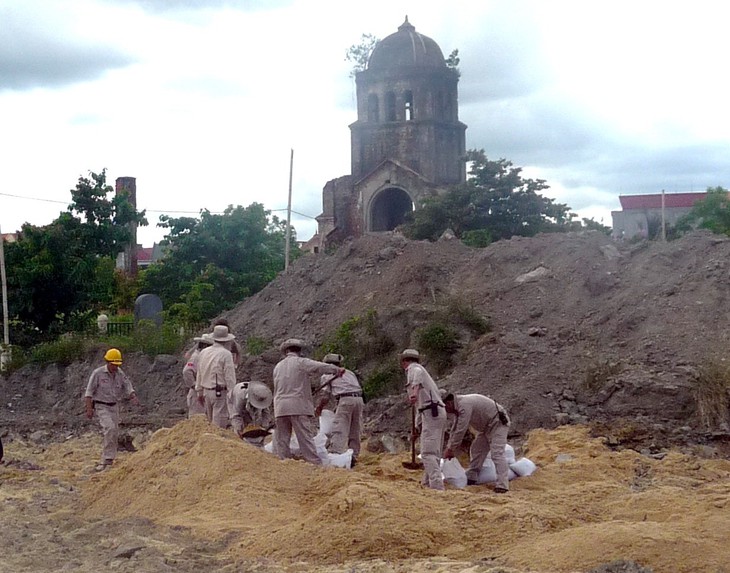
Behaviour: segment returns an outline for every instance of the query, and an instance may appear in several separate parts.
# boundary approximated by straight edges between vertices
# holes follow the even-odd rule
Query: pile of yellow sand
[[[402,469],[403,457],[364,455],[356,471],[315,467],[300,461],[282,461],[235,438],[231,432],[219,431],[198,417],[156,433],[144,449],[84,485],[83,512],[88,516],[143,516],[162,524],[188,526],[203,536],[232,539],[229,550],[235,558],[265,557],[284,562],[293,560],[324,564],[363,559],[397,560],[433,556],[464,560],[494,557],[511,567],[554,572],[582,571],[619,558],[632,559],[657,571],[715,573],[730,562],[730,544],[726,543],[730,521],[730,461],[703,460],[672,453],[660,462],[632,451],[612,452],[580,427],[564,427],[554,431],[533,431],[526,445],[527,456],[541,467],[533,476],[513,481],[510,494],[497,496],[480,485],[441,493],[419,487],[419,474]]]

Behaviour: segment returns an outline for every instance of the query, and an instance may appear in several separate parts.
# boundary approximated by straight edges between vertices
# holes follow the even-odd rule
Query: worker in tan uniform
[[[188,417],[190,418],[195,415],[205,415],[205,410],[204,406],[197,398],[197,394],[195,390],[195,383],[197,375],[198,363],[200,352],[214,343],[210,334],[206,333],[199,337],[194,338],[196,345],[190,353],[183,368],[183,379],[187,392],[186,399],[188,410]]]
[[[96,471],[101,471],[112,465],[117,455],[119,428],[119,402],[127,397],[136,407],[141,405],[130,380],[120,367],[122,363],[122,354],[117,348],[111,348],[105,354],[106,364],[94,370],[90,376],[85,393],[85,403],[86,417],[91,420],[95,412],[102,429],[103,435],[102,455],[100,464],[96,466]]]
[[[314,424],[314,406],[310,376],[344,374],[344,369],[333,364],[329,364],[302,357],[301,353],[305,345],[302,340],[291,338],[279,345],[284,357],[275,367],[273,372],[274,390],[273,402],[276,427],[274,438],[274,451],[280,459],[292,458],[290,444],[292,430],[296,436],[302,457],[307,461],[316,465],[321,465],[322,461],[318,456],[314,442],[315,431]]]
[[[319,416],[322,410],[332,398],[336,401],[336,408],[332,426],[328,451],[338,454],[343,454],[348,448],[353,450],[351,467],[354,467],[360,452],[363,414],[364,406],[362,387],[356,376],[352,371],[345,369],[344,373],[340,376],[322,375],[320,383],[322,395],[314,415]],[[330,353],[323,358],[323,362],[341,367],[344,359],[340,354]]]
[[[236,384],[233,390],[229,413],[232,427],[236,434],[247,442],[258,447],[263,447],[266,434],[264,432],[274,427],[274,419],[271,407],[273,399],[273,394],[269,387],[261,381],[245,381]],[[254,426],[261,430],[261,435],[250,437],[244,435],[245,426]]]
[[[226,345],[236,337],[228,331],[228,327],[221,325],[214,327],[211,337],[213,341],[212,345],[200,351],[198,362],[195,388],[198,400],[203,407],[207,420],[211,423],[223,429],[227,428],[229,421],[229,403],[230,395],[236,383],[235,369],[232,354]]]
[[[510,420],[504,408],[492,399],[478,394],[455,395],[449,393],[444,399],[447,413],[454,415],[454,421],[450,432],[450,436],[443,458],[452,459],[456,450],[460,445],[467,430],[471,428],[475,435],[470,448],[470,463],[466,473],[469,486],[476,484],[477,477],[489,453],[495,466],[497,479],[494,489],[495,493],[505,493],[509,491],[509,468],[505,455]]]
[[[421,433],[420,440],[420,453],[424,468],[424,472],[421,484],[427,487],[438,490],[444,490],[443,478],[440,467],[440,463],[443,444],[443,438],[447,423],[447,414],[437,386],[427,371],[420,363],[420,355],[416,349],[406,349],[400,354],[402,368],[405,370],[407,379],[407,400],[416,410],[420,418]]]

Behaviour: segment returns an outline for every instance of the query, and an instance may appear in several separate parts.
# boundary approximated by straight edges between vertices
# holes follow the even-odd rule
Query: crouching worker
[[[101,462],[95,469],[101,471],[112,465],[117,455],[117,451],[119,428],[119,402],[127,397],[135,406],[141,406],[131,382],[125,373],[121,370],[122,358],[121,352],[115,347],[107,351],[104,357],[106,364],[94,370],[89,379],[85,394],[85,400],[86,418],[92,419],[95,411],[103,432],[103,444]]]
[[[265,438],[268,433],[274,426],[274,419],[271,407],[273,395],[268,386],[260,381],[238,382],[234,387],[230,404],[230,419],[234,431],[247,442],[258,447],[263,447]],[[254,427],[246,432],[247,427]]]
[[[510,420],[503,407],[490,398],[477,394],[458,395],[448,394],[444,399],[447,412],[455,416],[448,443],[444,453],[444,458],[450,459],[454,457],[454,453],[461,443],[467,429],[471,428],[475,434],[470,449],[470,463],[466,472],[468,485],[474,485],[485,460],[490,453],[496,469],[497,481],[494,488],[495,493],[506,493],[509,489],[509,482],[508,478],[509,468],[505,455]]]
[[[323,394],[315,411],[315,416],[319,416],[327,403],[333,396],[337,403],[330,436],[329,451],[336,454],[343,454],[348,448],[353,450],[351,467],[354,467],[360,452],[363,412],[364,404],[362,388],[356,376],[352,371],[346,369],[341,376],[322,375],[320,388]],[[342,366],[343,358],[341,354],[328,354],[324,357],[323,362],[338,366]]]

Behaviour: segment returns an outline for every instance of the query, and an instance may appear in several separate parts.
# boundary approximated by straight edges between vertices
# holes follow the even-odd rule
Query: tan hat
[[[269,407],[273,400],[272,392],[268,386],[261,382],[255,381],[251,381],[248,385],[248,395],[247,393],[248,402],[254,407],[258,409],[264,409]]]
[[[342,355],[334,353],[329,353],[323,358],[323,362],[333,364],[339,365],[343,362],[344,358]]]
[[[209,333],[205,333],[200,336],[201,337],[196,337],[194,338],[194,342],[202,342],[209,345],[214,343],[213,342],[212,335]]]
[[[218,325],[214,327],[212,335],[212,340],[216,342],[225,342],[230,341],[235,339],[235,335],[231,334],[227,326],[222,325]]]
[[[280,352],[286,352],[289,348],[293,347],[297,347],[303,349],[306,345],[302,340],[294,338],[290,338],[281,343],[280,348]]]
[[[405,350],[401,352],[400,357],[402,359],[407,358],[412,359],[416,361],[420,361],[420,355],[418,351],[414,349],[405,349]]]

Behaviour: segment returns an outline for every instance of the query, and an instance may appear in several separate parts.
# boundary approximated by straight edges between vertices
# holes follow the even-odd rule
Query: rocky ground
[[[730,240],[701,232],[672,243],[618,244],[597,233],[547,235],[503,241],[477,251],[455,241],[411,242],[396,235],[374,236],[350,242],[333,254],[301,258],[265,289],[225,314],[245,349],[250,341],[264,351],[247,357],[238,372],[239,379],[259,379],[270,383],[279,341],[292,336],[304,338],[316,353],[319,346],[348,319],[375,315],[378,336],[392,343],[385,354],[357,365],[364,378],[386,363],[395,366],[398,350],[415,345],[418,328],[450,316],[461,337],[453,367],[439,374],[438,384],[454,391],[487,393],[504,404],[514,420],[510,441],[519,448],[533,429],[580,425],[602,439],[610,451],[635,451],[648,460],[662,460],[669,451],[690,455],[688,466],[730,457],[726,390],[708,385],[703,372],[722,369],[729,336],[725,308],[730,292]],[[68,570],[166,570],[160,564],[178,553],[195,556],[165,565],[173,570],[274,570],[282,564],[247,559],[245,567],[222,558],[227,541],[201,541],[194,530],[173,525],[162,529],[153,518],[97,516],[90,522],[79,517],[77,496],[97,477],[88,473],[96,455],[95,427],[83,417],[82,392],[91,369],[102,362],[103,349],[68,367],[26,368],[0,380],[0,431],[6,446],[6,466],[0,467],[0,494],[4,496],[1,533],[22,556],[38,545],[50,555],[47,563],[63,561]],[[129,356],[123,367],[133,379],[144,407],[123,412],[127,441],[143,441],[149,432],[184,420],[181,356]],[[396,455],[407,447],[408,414],[397,386],[392,395],[367,404],[369,448],[378,456]],[[128,531],[150,539],[144,546],[160,549],[152,560],[129,568],[127,557],[114,558],[114,551],[124,551]],[[490,321],[489,332],[479,335],[459,319],[465,309]],[[492,564],[468,558],[461,565],[447,564],[441,570],[490,571]],[[403,558],[380,568],[360,563],[354,571],[404,571],[413,565]],[[639,564],[623,570],[606,558],[601,573],[639,572]],[[49,571],[31,560],[16,562],[12,571]],[[44,455],[61,455],[60,469],[49,472]],[[588,567],[561,568],[554,571],[587,571]],[[74,444],[73,453],[62,452],[64,444]],[[695,570],[720,573],[709,565]]]

